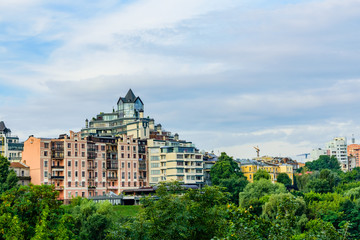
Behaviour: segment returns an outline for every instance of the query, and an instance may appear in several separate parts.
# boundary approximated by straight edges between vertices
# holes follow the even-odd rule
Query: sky
[[[90,119],[100,112],[111,112],[120,96],[124,97],[130,88],[141,98],[145,105],[145,115],[153,118],[167,130],[179,134],[181,139],[192,141],[199,149],[219,153],[224,151],[236,158],[256,158],[255,146],[259,146],[261,155],[301,158],[300,154],[309,153],[313,148],[322,147],[334,137],[345,136],[350,144],[352,134],[360,143],[360,112],[356,107],[360,99],[360,0],[354,0],[280,0],[133,0],[52,1],[34,0],[2,0],[0,4],[0,118],[23,142],[30,134],[39,137],[55,137],[70,130],[78,131],[85,126],[85,118]]]

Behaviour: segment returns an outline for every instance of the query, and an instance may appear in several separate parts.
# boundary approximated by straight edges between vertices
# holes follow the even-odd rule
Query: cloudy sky
[[[101,112],[110,112],[120,96],[124,96],[130,87],[145,102],[145,115],[152,117],[167,130],[179,133],[181,138],[192,141],[201,149],[227,152],[234,157],[248,158],[257,156],[253,146],[259,146],[262,155],[293,156],[308,152],[337,136],[347,136],[349,141],[353,133],[360,142],[360,112],[357,108],[360,98],[360,0],[339,0],[221,0],[140,0],[136,1],[104,0],[51,1],[35,0],[1,0],[0,5],[0,118],[24,141],[31,134],[40,137],[55,137],[70,130],[76,131],[84,127],[86,118],[90,118]]]

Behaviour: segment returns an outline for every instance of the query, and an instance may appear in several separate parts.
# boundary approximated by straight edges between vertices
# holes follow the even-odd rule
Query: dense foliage
[[[127,213],[119,211],[121,206],[112,206],[109,202],[98,203],[82,198],[73,198],[71,205],[63,205],[57,200],[58,194],[51,185],[29,186],[6,185],[14,187],[4,187],[0,199],[0,239],[60,239],[106,239],[110,240],[135,239],[239,239],[291,239],[295,240],[310,239],[360,239],[360,169],[356,168],[352,172],[342,173],[336,168],[319,168],[310,172],[305,169],[295,177],[298,191],[288,191],[285,186],[291,182],[284,176],[278,175],[278,183],[273,183],[268,179],[261,177],[252,183],[247,182],[227,154],[222,154],[219,165],[212,171],[216,184],[196,190],[192,189],[184,190],[178,182],[162,183],[158,186],[156,195],[142,198],[142,205]],[[8,169],[8,163],[4,162],[0,164],[0,178],[5,182],[12,173]],[[238,204],[233,198],[238,195]],[[258,176],[267,176],[264,172]]]

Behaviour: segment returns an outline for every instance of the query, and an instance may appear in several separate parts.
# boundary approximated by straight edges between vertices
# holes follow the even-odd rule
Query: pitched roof
[[[121,99],[124,103],[133,103],[139,98],[141,102],[141,99],[138,97],[136,97],[131,89],[129,89],[129,90],[124,98],[122,97],[120,97],[117,103],[118,105]]]
[[[0,121],[0,132],[4,132],[7,133],[12,131],[8,128],[6,128],[5,123],[2,121]]]
[[[28,168],[30,167],[20,162],[11,162],[10,165],[11,168]]]

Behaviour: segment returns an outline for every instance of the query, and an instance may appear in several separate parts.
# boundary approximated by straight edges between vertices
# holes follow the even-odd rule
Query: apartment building
[[[196,185],[200,187],[204,186],[203,161],[203,157],[191,142],[176,140],[164,140],[148,139],[149,175],[149,184],[153,186],[162,181],[169,181],[176,180],[186,185]]]
[[[63,200],[70,199],[77,196],[87,197],[92,196],[105,195],[107,191],[106,184],[107,184],[106,171],[106,144],[99,142],[90,142],[81,139],[81,134],[70,131],[70,135],[61,135],[56,139],[38,138],[31,136],[24,142],[23,160],[30,168],[31,183],[39,185],[42,184],[51,184],[55,185],[55,189],[59,192],[59,199]]]
[[[23,143],[20,143],[19,140],[18,136],[12,135],[11,130],[4,125],[6,124],[2,121],[0,121],[0,155],[2,155],[6,157],[10,162],[16,161],[17,162],[21,161],[21,159],[23,148]]]
[[[117,108],[109,113],[100,112],[97,116],[92,118],[89,122],[86,118],[85,124],[85,128],[81,129],[81,134],[83,138],[90,136],[107,137],[114,137],[124,135],[131,135],[135,138],[142,139],[146,139],[150,137],[150,131],[154,129],[154,120],[148,117],[144,117],[144,105],[140,97],[136,97],[131,89],[130,89],[125,97],[120,97],[117,103]]]
[[[347,150],[348,158],[352,157],[350,163],[352,163],[350,167],[350,168],[359,167],[360,165],[360,144],[354,144],[354,143],[347,146]],[[354,158],[356,159],[353,159]]]
[[[346,137],[335,137],[334,139],[326,144],[327,155],[331,156],[335,156],[342,166],[343,171],[344,170],[348,168],[347,146],[347,141]]]

